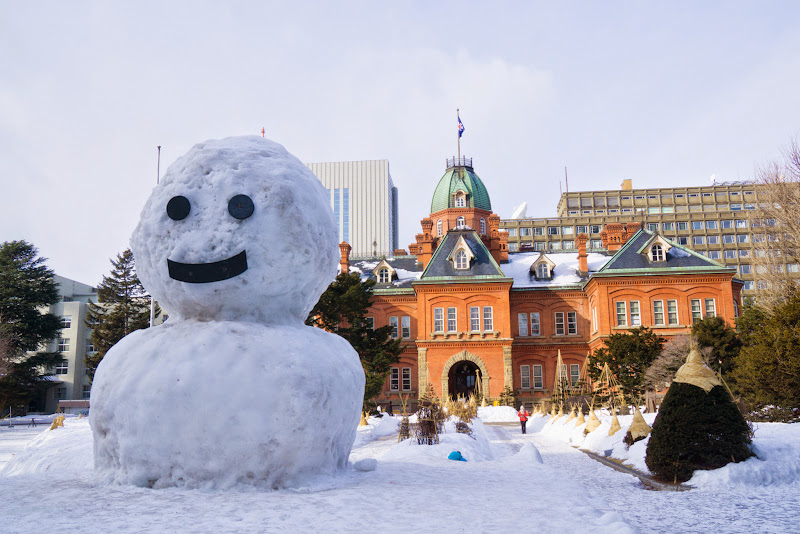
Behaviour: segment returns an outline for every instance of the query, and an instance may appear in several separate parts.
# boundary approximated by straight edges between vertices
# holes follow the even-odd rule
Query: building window
[[[542,227],[535,227],[531,230],[533,230],[533,235],[536,236],[543,236],[544,234],[544,228]]]
[[[481,218],[480,221],[480,230],[481,234],[486,234],[486,223],[484,218]]]
[[[464,227],[466,223],[465,224],[465,219],[463,216],[459,216],[456,221],[456,226],[459,227]]]
[[[470,331],[480,331],[480,312],[479,307],[470,307]]]
[[[91,386],[89,385],[83,385],[82,390],[82,399],[86,399],[84,400],[90,399]]]
[[[616,304],[616,326],[627,326],[627,318],[626,305],[624,301],[617,301]]]
[[[705,236],[694,236],[693,239],[693,245],[701,245],[705,244]]]
[[[524,228],[520,228],[520,236],[522,237],[526,237],[531,235],[531,228],[526,228],[522,227]]]
[[[550,250],[561,250],[562,246],[560,245],[562,245],[560,241],[551,241],[549,242]]]
[[[390,275],[389,270],[385,268],[379,270],[378,277],[378,283],[385,284],[389,283],[391,278]]]
[[[577,233],[580,234],[588,234],[588,226],[577,226]]]
[[[651,258],[653,262],[664,262],[664,253],[663,249],[664,248],[657,244],[651,248]]]
[[[483,327],[484,331],[493,331],[493,308],[490,306],[483,306]]]
[[[579,364],[570,364],[570,384],[575,387],[578,383],[580,378],[580,368]]]
[[[544,263],[541,263],[537,266],[538,278],[542,279],[549,278],[550,274],[548,265]]]
[[[530,336],[537,336],[541,335],[540,326],[540,317],[539,312],[534,312],[530,314]]]
[[[561,228],[561,231],[562,235],[574,235],[574,228],[571,226],[566,226]]]
[[[753,281],[745,281],[743,289],[746,290],[753,290],[755,286]]]
[[[390,375],[390,391],[399,391],[399,385],[400,369],[396,367],[392,367]]]
[[[444,308],[434,308],[434,332],[444,332]]]
[[[592,331],[595,332],[598,330],[597,322],[597,308],[593,306],[592,311]]]
[[[533,385],[534,389],[543,389],[543,380],[542,365],[533,365]]]
[[[631,326],[641,326],[640,313],[640,309],[638,301],[629,301],[630,313],[630,322]]]
[[[60,338],[58,339],[57,350],[59,352],[68,352],[69,350],[69,339],[67,338]]]
[[[667,300],[667,305],[668,325],[675,325],[679,324],[678,309],[677,304],[677,300]]]
[[[517,233],[517,229],[515,228],[508,228],[507,231],[509,236],[512,237],[516,237]]]
[[[555,335],[564,335],[565,333],[564,316],[564,312],[555,312]]]
[[[402,388],[405,392],[411,389],[411,368],[406,367],[402,369]]]
[[[677,243],[680,245],[688,245],[688,238],[686,237],[678,237],[677,239]]]
[[[719,236],[717,235],[709,235],[707,241],[708,245],[715,245],[719,244]]]
[[[441,236],[442,234],[442,221],[443,220],[439,219],[437,221],[437,236]]]
[[[716,316],[715,299],[711,298],[707,298],[705,301],[705,317],[707,318]]]
[[[702,314],[701,303],[700,299],[691,299],[691,307],[692,323],[694,324],[702,319]]]
[[[735,243],[735,236],[732,234],[727,234],[722,236],[723,238],[723,244],[731,244]]]
[[[455,262],[455,268],[462,270],[468,269],[469,265],[468,266],[468,261],[466,253],[462,250],[459,250],[456,255]]]
[[[391,338],[396,339],[397,339],[399,334],[398,329],[398,317],[394,316],[390,316],[391,335],[390,333]]]
[[[674,231],[675,227],[673,222],[664,222],[666,223],[662,223],[662,231]]]
[[[66,392],[67,388],[64,386],[60,386],[62,387],[57,387],[55,391],[55,396],[56,400],[65,400],[66,398]]]
[[[559,235],[560,228],[558,227],[548,227],[548,235]]]
[[[518,322],[519,336],[523,337],[528,336],[528,318],[527,313],[518,313]]]
[[[724,229],[734,229],[733,220],[722,220],[721,223],[721,228]]]
[[[752,265],[748,264],[741,264],[739,268],[741,274],[751,274],[752,272]]]
[[[366,323],[366,327],[371,330],[374,330],[375,326],[375,318],[373,317],[366,317],[365,319]]]
[[[718,222],[715,220],[710,220],[706,221],[706,229],[718,229]]]
[[[410,316],[401,316],[401,337],[404,339],[410,339],[411,335],[410,330]]]
[[[658,223],[647,223],[647,230],[653,232],[659,231],[658,230]]]
[[[447,307],[447,324],[448,332],[454,332],[457,330],[457,326],[456,307]]]
[[[743,249],[741,249],[737,252],[739,252],[739,256],[740,258],[744,258],[749,257],[749,250]]]
[[[590,225],[590,233],[594,234],[598,234],[601,233],[601,225]]]
[[[710,259],[717,260],[721,258],[721,254],[720,251],[712,250],[714,251],[708,251],[708,256]]]
[[[567,333],[571,335],[577,335],[577,312],[567,312]]]
[[[749,241],[749,235],[747,234],[738,234],[737,237],[737,242],[742,244],[750,242]]]
[[[521,389],[530,389],[530,365],[520,365]]]
[[[71,327],[71,316],[61,316],[60,319],[60,328],[65,329],[67,329]]]
[[[690,224],[692,225],[692,230],[702,230],[703,228],[703,221],[694,221]]]
[[[657,300],[653,301],[654,325],[665,325],[664,316],[663,300]]]
[[[68,374],[69,369],[69,365],[67,360],[62,360],[62,361],[55,365],[55,374],[57,375]]]
[[[677,222],[677,229],[680,231],[684,231],[688,230],[688,222]]]

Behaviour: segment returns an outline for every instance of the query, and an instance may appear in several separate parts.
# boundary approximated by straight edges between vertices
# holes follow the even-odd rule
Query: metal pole
[[[456,166],[460,165],[460,139],[461,135],[460,128],[460,124],[457,123],[458,145],[458,158],[456,164]],[[460,120],[459,109],[457,107],[457,118],[459,122]]]
[[[152,327],[154,326],[154,300],[151,295],[150,310],[150,317],[149,326]],[[160,155],[161,147],[160,145],[156,147],[158,151],[157,164],[157,186],[160,181]]]

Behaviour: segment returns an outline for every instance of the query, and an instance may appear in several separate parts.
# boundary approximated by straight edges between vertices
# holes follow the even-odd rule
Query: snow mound
[[[535,464],[542,464],[543,460],[539,451],[532,443],[525,443],[521,448],[519,452],[514,456],[515,460],[522,461]]]
[[[478,407],[478,416],[484,423],[509,422],[520,422],[515,408],[508,406],[487,406],[487,407]]]
[[[92,450],[92,435],[90,431],[88,419],[65,418],[64,426],[51,430],[45,430],[29,442],[23,450],[9,461],[0,472],[0,476],[14,476],[42,472],[53,472],[77,474],[85,473],[92,470],[93,461]]]
[[[495,460],[482,423],[479,419],[474,419],[470,424],[473,434],[472,436],[456,432],[455,427],[456,422],[455,418],[450,418],[445,424],[444,433],[439,435],[439,443],[435,445],[420,445],[412,438],[401,442],[395,445],[384,455],[383,460],[396,461],[431,463],[447,462],[449,454],[453,451],[460,451],[463,457],[469,462],[483,462]]]

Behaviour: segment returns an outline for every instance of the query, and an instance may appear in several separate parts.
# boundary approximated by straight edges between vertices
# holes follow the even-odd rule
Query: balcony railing
[[[468,158],[464,156],[459,157],[448,158],[446,161],[447,168],[460,167],[464,167],[469,168],[471,171],[473,167],[472,158]]]

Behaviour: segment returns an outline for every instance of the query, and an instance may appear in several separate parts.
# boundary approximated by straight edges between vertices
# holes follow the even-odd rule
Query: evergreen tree
[[[742,345],[735,329],[731,327],[720,317],[709,317],[696,322],[692,328],[692,334],[701,350],[705,356],[710,367],[724,376],[728,376],[733,369],[734,361],[740,350]]]
[[[59,299],[59,292],[53,278],[53,272],[44,265],[45,259],[38,257],[36,247],[24,241],[13,241],[0,244],[0,369],[0,406],[5,411],[10,406],[26,406],[41,395],[50,383],[43,380],[50,368],[62,360],[60,353],[35,352],[43,345],[56,337],[60,328],[60,320],[51,313],[40,313],[40,308],[55,304]]]
[[[742,314],[737,320],[737,327],[743,346],[736,359],[733,375],[738,392],[755,405],[773,405],[783,408],[793,408],[800,407],[800,292],[793,290],[779,303],[768,309],[753,305],[745,306]]]
[[[89,303],[86,322],[87,327],[92,329],[91,340],[96,352],[85,355],[85,363],[88,375],[92,380],[98,365],[110,348],[131,332],[148,327],[150,319],[150,300],[135,272],[135,262],[131,249],[127,249],[111,261],[113,268],[109,276],[104,276],[98,288],[98,299],[101,304]],[[155,315],[161,314],[156,306]]]
[[[616,377],[626,399],[635,399],[645,392],[644,377],[645,371],[660,354],[665,339],[652,332],[649,328],[643,326],[639,328],[630,330],[628,334],[620,333],[611,334],[605,341],[605,346],[596,350],[588,358],[587,371],[591,379],[595,381],[599,379],[605,363],[609,364],[609,369]]]
[[[648,469],[658,478],[667,482],[683,482],[690,479],[696,469],[716,469],[729,463],[742,461],[752,456],[749,446],[750,440],[749,427],[723,385],[716,385],[708,392],[693,384],[673,382],[665,396],[653,425],[645,459]]]
[[[390,325],[374,328],[367,324],[366,317],[372,298],[372,287],[376,284],[374,280],[362,281],[358,273],[341,273],[328,287],[310,313],[306,321],[307,325],[319,327],[339,335],[348,341],[358,353],[365,375],[364,410],[369,411],[373,404],[372,400],[380,394],[393,364],[398,362],[402,348],[400,339],[391,339],[392,329]]]

